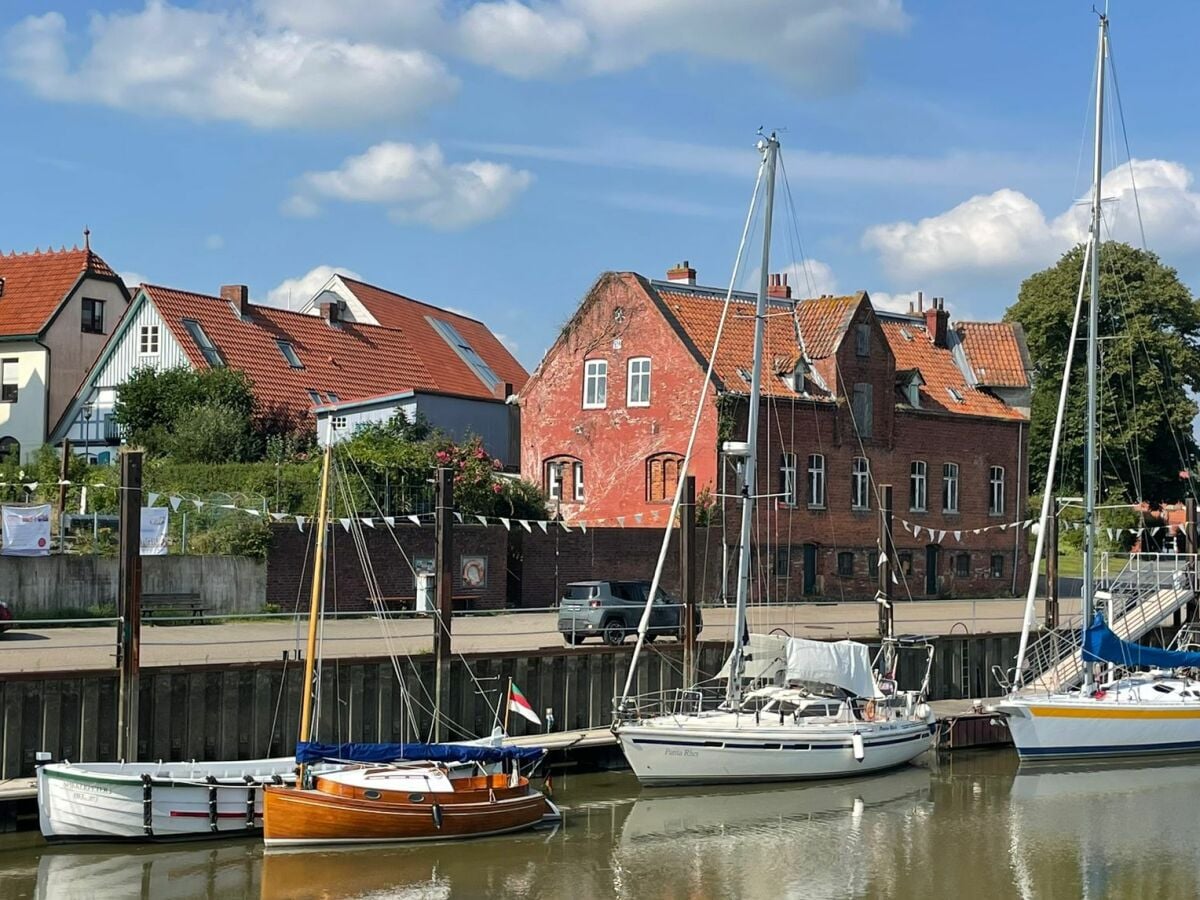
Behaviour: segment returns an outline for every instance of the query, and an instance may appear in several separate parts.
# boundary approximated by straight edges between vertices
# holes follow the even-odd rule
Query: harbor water
[[[737,898],[1192,898],[1200,896],[1200,764],[1182,759],[1116,767],[1019,767],[1012,751],[968,752],[876,777],[832,783],[692,789],[641,789],[628,772],[555,776],[554,793],[566,816],[556,829],[462,843],[267,852],[253,839],[167,846],[47,846],[35,832],[0,836],[0,898],[54,900],[265,898],[295,900],[434,898]]]

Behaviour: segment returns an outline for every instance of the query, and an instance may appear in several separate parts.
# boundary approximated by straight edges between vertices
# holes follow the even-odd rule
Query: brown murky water
[[[354,898],[657,898],[672,900],[718,897],[761,898],[1193,898],[1200,896],[1200,763],[1179,760],[1139,766],[1018,769],[1013,753],[964,754],[929,768],[915,767],[873,778],[835,783],[747,788],[641,790],[629,774],[592,774],[556,779],[556,797],[566,817],[560,829],[466,843],[267,853],[253,840],[143,848],[86,846],[48,848],[36,834],[0,835],[0,897],[57,900],[127,898],[239,898],[335,900]]]

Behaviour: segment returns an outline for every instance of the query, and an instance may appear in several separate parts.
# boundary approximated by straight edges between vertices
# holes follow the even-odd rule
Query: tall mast
[[[311,734],[313,711],[314,681],[317,633],[323,590],[323,573],[325,550],[325,541],[328,523],[328,492],[331,466],[332,444],[328,444],[325,449],[319,498],[316,545],[315,547],[306,650],[299,740],[307,743]],[[303,766],[297,785],[303,787]]]
[[[1097,438],[1097,360],[1098,352],[1100,252],[1102,215],[1101,206],[1104,85],[1108,19],[1100,14],[1098,32],[1097,71],[1091,236],[1089,314],[1087,353],[1086,453],[1085,502],[1084,517],[1083,628],[1090,626],[1094,603],[1094,572],[1096,531],[1097,469],[1096,460]],[[1084,663],[1084,689],[1090,688],[1093,680],[1092,664]]]
[[[772,227],[776,165],[779,144],[774,134],[758,143],[763,154],[766,173],[763,241],[760,270],[760,281],[756,305],[753,360],[748,417],[747,454],[745,460],[741,507],[741,520],[733,647],[726,698],[732,706],[741,700],[741,679],[744,663],[743,641],[747,625],[747,606],[751,576],[750,569],[752,521],[755,502],[757,459],[757,445],[763,349],[768,295],[770,243]]]

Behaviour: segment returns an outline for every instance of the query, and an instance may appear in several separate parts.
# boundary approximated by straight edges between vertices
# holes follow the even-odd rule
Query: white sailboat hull
[[[1015,698],[998,705],[996,709],[1004,715],[1020,759],[1118,758],[1162,754],[1176,754],[1200,751],[1200,701],[1189,703],[1142,700],[1118,702],[1088,698],[1075,694],[1058,694],[1040,698]]]
[[[256,833],[262,828],[262,783],[295,783],[295,758],[280,758],[208,763],[61,763],[42,766],[37,773],[39,815],[42,834],[48,841],[164,841]]]
[[[718,716],[668,717],[619,726],[618,735],[624,753],[641,784],[652,785],[738,783],[853,777],[907,764],[932,748],[932,732],[924,721],[858,722],[804,727],[756,725],[751,717]],[[856,758],[854,735],[861,737],[862,759]]]

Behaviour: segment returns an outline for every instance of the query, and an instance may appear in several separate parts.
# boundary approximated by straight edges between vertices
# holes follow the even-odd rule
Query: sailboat
[[[908,763],[931,748],[933,715],[924,700],[933,652],[927,644],[925,680],[919,691],[897,692],[895,681],[878,676],[875,666],[894,673],[898,643],[887,641],[874,661],[866,645],[850,641],[831,643],[787,637],[771,640],[771,636],[755,636],[760,650],[748,653],[747,609],[750,580],[764,336],[768,307],[769,257],[779,142],[773,134],[757,144],[762,157],[754,197],[762,185],[765,202],[760,278],[756,307],[746,443],[726,444],[726,451],[742,457],[741,524],[732,653],[726,668],[725,697],[714,706],[706,705],[703,691],[696,689],[656,697],[631,697],[630,691],[649,621],[649,604],[639,625],[639,639],[612,726],[627,760],[643,785],[752,782],[841,777],[870,773]],[[667,545],[665,539],[649,596],[656,594]],[[682,468],[686,471],[696,438],[694,428]],[[746,679],[764,685],[745,693]],[[677,506],[684,479],[681,473],[675,501]],[[755,211],[752,200],[747,229]]]
[[[328,498],[332,447],[326,447],[321,484],[299,739],[296,752],[297,778],[294,785],[269,787],[263,791],[263,835],[266,846],[395,842],[475,837],[518,831],[540,824],[545,816],[557,816],[559,810],[520,773],[520,762],[538,762],[546,753],[543,749],[502,745],[418,743],[364,743],[324,744],[313,740],[315,669],[323,594],[324,539],[328,522]],[[312,764],[337,764],[333,770],[313,772]],[[495,765],[506,766],[508,771],[493,771]]]
[[[1083,297],[1083,275],[1059,402],[1024,623],[1010,695],[995,708],[1004,715],[1019,756],[1024,760],[1086,757],[1107,758],[1200,750],[1200,682],[1174,673],[1183,668],[1200,668],[1200,653],[1143,646],[1126,640],[1113,629],[1118,620],[1140,615],[1139,604],[1152,604],[1160,611],[1181,606],[1196,590],[1195,556],[1180,555],[1169,560],[1171,573],[1163,580],[1160,560],[1150,562],[1155,576],[1148,595],[1135,596],[1115,609],[1112,596],[1098,590],[1095,575],[1097,526],[1096,511],[1098,489],[1097,394],[1104,84],[1108,49],[1108,18],[1101,14],[1098,34],[1093,184],[1090,233],[1083,268],[1090,288],[1087,342],[1086,467],[1084,506],[1084,553],[1081,637],[1066,644],[1066,652],[1043,654],[1039,673],[1029,671],[1029,638],[1033,622],[1033,604],[1068,389],[1067,383]],[[1108,664],[1110,674],[1106,681],[1097,678],[1096,664]],[[1099,602],[1108,599],[1111,612],[1107,622]],[[1048,635],[1050,646],[1061,643],[1059,634]]]

